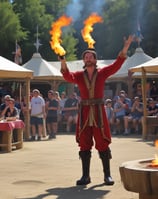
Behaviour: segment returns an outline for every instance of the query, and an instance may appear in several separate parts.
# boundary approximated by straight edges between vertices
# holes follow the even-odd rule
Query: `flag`
[[[138,42],[138,45],[139,47],[141,40],[142,42],[143,36],[141,33],[141,30],[139,20],[137,23],[137,27],[136,38],[136,42]]]
[[[19,65],[23,64],[22,63],[22,57],[21,52],[21,48],[17,42],[16,40],[15,47],[15,51],[14,62]]]

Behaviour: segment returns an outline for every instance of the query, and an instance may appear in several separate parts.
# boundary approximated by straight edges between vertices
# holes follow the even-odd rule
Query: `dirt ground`
[[[56,139],[43,141],[29,142],[24,142],[24,146],[23,149],[15,150],[10,153],[0,153],[0,168],[1,172],[0,177],[0,199],[74,199],[138,199],[139,197],[137,193],[130,192],[125,190],[120,178],[119,167],[122,163],[127,161],[141,159],[153,158],[155,153],[157,153],[156,149],[153,144],[153,141],[142,141],[141,136],[125,137],[113,137],[111,147],[113,157],[111,161],[111,170],[112,176],[115,181],[114,186],[105,186],[103,183],[103,176],[102,165],[97,152],[94,147],[92,151],[91,168],[91,178],[92,182],[86,186],[76,186],[76,180],[81,177],[81,162],[78,156],[78,147],[75,141],[75,137],[73,134],[69,135],[59,134]]]

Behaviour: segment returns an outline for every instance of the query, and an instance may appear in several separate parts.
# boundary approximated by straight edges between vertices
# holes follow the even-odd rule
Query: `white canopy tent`
[[[144,53],[143,49],[139,47],[139,48],[136,49],[134,54],[130,57],[128,57],[126,61],[125,61],[120,69],[121,70],[119,70],[111,77],[109,78],[114,79],[116,80],[117,79],[129,78],[128,71],[129,69],[138,65],[146,62],[150,60],[153,60],[151,59],[153,58],[148,55]]]
[[[33,76],[33,71],[26,69],[7,59],[1,56],[0,57],[0,78],[6,78],[4,79],[12,78],[17,79],[32,78]]]
[[[0,57],[0,79],[5,79],[10,80],[8,79],[15,80],[19,80],[25,82],[26,82],[26,105],[29,111],[29,104],[30,97],[29,99],[30,93],[30,80],[33,76],[33,71],[26,69],[7,59],[1,56]],[[29,116],[29,112],[28,110],[26,117],[25,129],[26,137],[27,139],[30,131]]]
[[[63,78],[62,79],[62,74],[60,72],[60,68],[58,69],[45,60],[43,59],[42,58],[40,54],[38,53],[34,53],[32,57],[28,62],[23,65],[24,68],[27,69],[32,70],[34,72],[33,79],[36,80],[62,80]]]
[[[153,58],[153,59],[142,64],[136,66],[129,69],[131,72],[142,72],[143,69],[146,73],[158,73],[158,57],[155,58]]]

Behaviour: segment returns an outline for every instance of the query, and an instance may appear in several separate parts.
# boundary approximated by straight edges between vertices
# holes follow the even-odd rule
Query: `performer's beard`
[[[85,63],[85,67],[89,67],[96,66],[96,61],[94,62],[88,61],[86,62]]]

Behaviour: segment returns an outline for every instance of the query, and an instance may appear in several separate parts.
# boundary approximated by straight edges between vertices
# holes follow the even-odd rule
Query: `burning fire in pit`
[[[84,25],[85,25],[81,32],[82,36],[84,40],[84,41],[88,43],[88,47],[90,48],[94,48],[95,41],[94,40],[91,36],[90,34],[93,30],[93,26],[95,23],[99,23],[103,22],[103,21],[102,17],[101,17],[95,13],[93,13],[84,21]]]
[[[121,180],[123,183],[124,187],[126,190],[134,192],[139,193],[139,199],[158,199],[158,156],[156,155],[155,159],[147,159],[137,160],[126,162],[121,165],[119,169],[120,170]],[[155,141],[155,146],[158,147],[158,140]]]
[[[158,155],[156,153],[155,155],[155,159],[153,160],[152,161],[148,166],[151,167],[158,168]],[[158,148],[158,140],[156,140],[155,143],[155,147]]]
[[[51,38],[50,44],[52,49],[53,49],[56,54],[60,56],[64,56],[66,53],[63,47],[60,45],[62,42],[61,38],[62,32],[61,28],[65,26],[67,26],[72,22],[72,18],[70,17],[68,17],[64,15],[60,17],[56,22],[52,23],[52,28],[50,32]]]

